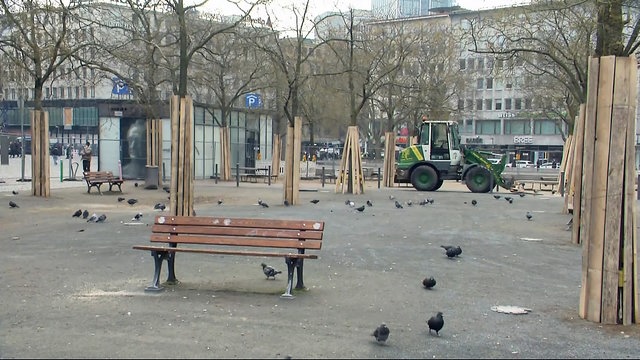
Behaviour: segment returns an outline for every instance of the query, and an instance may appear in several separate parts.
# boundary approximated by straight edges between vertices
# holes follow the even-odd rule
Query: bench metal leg
[[[285,262],[287,265],[287,269],[288,273],[287,274],[288,280],[287,287],[285,293],[281,295],[281,298],[293,299],[294,297],[291,293],[293,285],[293,282],[294,270],[297,264],[297,259],[293,258],[285,258]]]
[[[146,288],[145,287],[145,291],[151,291],[156,292],[161,291],[164,289],[159,283],[160,276],[162,264],[164,259],[167,258],[168,253],[159,251],[151,251],[151,255],[153,256],[154,260],[154,275],[152,285]]]
[[[297,259],[297,283],[295,288],[298,289],[304,289],[305,287],[303,281],[303,265],[304,259]]]
[[[166,283],[172,285],[178,284],[179,282],[175,275],[175,266],[174,268],[175,262],[175,257],[176,253],[171,251],[168,255],[167,259],[168,267],[168,275]]]

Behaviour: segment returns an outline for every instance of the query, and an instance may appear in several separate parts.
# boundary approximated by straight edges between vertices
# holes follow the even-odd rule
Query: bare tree
[[[529,6],[514,7],[489,13],[471,12],[466,17],[472,42],[470,50],[477,53],[492,54],[497,55],[497,61],[505,61],[511,71],[516,67],[536,76],[545,75],[561,84],[566,89],[556,94],[552,98],[567,100],[564,105],[569,115],[563,118],[571,129],[580,104],[586,102],[588,56],[594,52],[612,51],[618,54],[633,54],[640,44],[640,22],[638,2],[633,0],[615,0],[611,1],[589,0],[559,0],[539,2]]]

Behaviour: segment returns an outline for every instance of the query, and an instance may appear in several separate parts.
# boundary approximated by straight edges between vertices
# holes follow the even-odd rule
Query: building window
[[[493,100],[491,99],[486,99],[485,102],[485,106],[484,104],[485,110],[492,110],[492,106]]]
[[[460,70],[465,70],[466,68],[466,60],[464,59],[460,59],[459,62]]]
[[[505,110],[511,110],[512,108],[512,99],[508,98],[506,99],[505,100]]]
[[[64,91],[64,87],[61,86],[60,89],[60,98],[63,99],[64,99],[65,94]]]
[[[473,100],[471,99],[467,99],[466,102],[466,109],[470,110],[473,109]]]
[[[468,60],[467,58],[467,67],[471,70],[473,70],[475,66],[474,67],[475,63],[475,62],[473,58],[469,58]]]
[[[487,78],[486,81],[486,88],[488,89],[492,89],[493,87],[493,78]]]
[[[45,90],[45,98],[48,99],[51,97],[51,90],[48,86]]]
[[[513,86],[511,82],[507,82],[505,86],[506,89],[511,89]]]
[[[500,134],[500,120],[476,120],[476,129],[475,133],[479,135],[491,135]]]
[[[83,86],[82,91],[83,98],[88,98],[88,90],[86,86]]]
[[[528,98],[526,98],[525,101],[525,109],[529,110],[532,109],[532,99]]]
[[[478,58],[477,61],[477,70],[483,70],[484,68],[484,58]]]
[[[458,110],[464,110],[464,100],[460,99],[459,101],[458,99]]]
[[[464,125],[462,131],[465,133],[472,133],[473,131],[473,120],[471,119],[467,119],[465,120],[464,121]]]
[[[521,110],[522,108],[522,99],[518,98],[516,100],[515,98],[514,109],[517,110]]]
[[[95,98],[95,86],[91,86],[90,89],[90,95],[92,99]]]
[[[476,110],[481,111],[483,106],[483,103],[482,99],[477,99],[476,102]]]
[[[80,98],[80,88],[81,87],[77,86],[75,88],[75,98],[78,99]]]
[[[58,93],[58,89],[57,87],[53,87],[52,90],[52,98],[55,98],[53,99],[57,98]]]
[[[555,121],[551,120],[534,120],[534,134],[539,135],[560,135],[560,130],[557,125]]]
[[[11,100],[16,100],[16,92],[15,88],[12,88],[11,91]]]
[[[495,110],[502,110],[502,99],[495,99]]]
[[[484,78],[478,78],[477,81],[477,89],[479,90],[484,89]]]
[[[531,131],[530,122],[527,120],[504,120],[504,135],[530,135]]]

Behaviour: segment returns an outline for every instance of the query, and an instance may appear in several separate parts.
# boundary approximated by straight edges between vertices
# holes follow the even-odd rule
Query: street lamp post
[[[25,180],[24,173],[25,175],[25,150],[26,142],[24,130],[24,100],[21,95],[18,99],[19,114],[21,123],[21,143],[22,141],[21,148],[21,181],[24,182]]]

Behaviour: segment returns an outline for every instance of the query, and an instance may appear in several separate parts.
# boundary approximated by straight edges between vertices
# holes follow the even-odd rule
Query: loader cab
[[[460,164],[460,137],[457,123],[450,121],[425,121],[421,123],[417,146],[422,146],[422,151],[426,159],[433,161],[450,161],[452,166]]]

